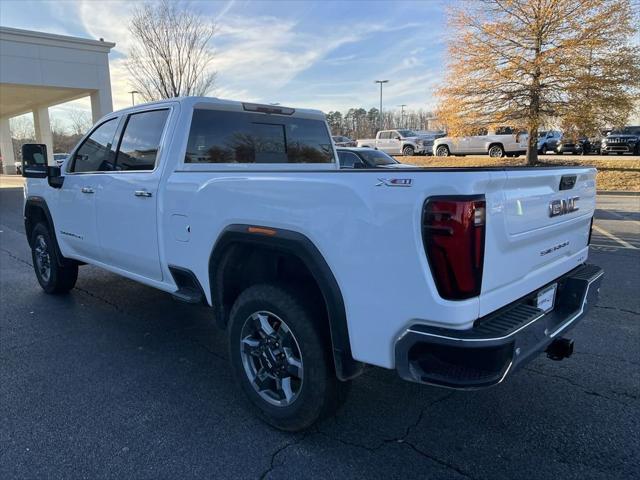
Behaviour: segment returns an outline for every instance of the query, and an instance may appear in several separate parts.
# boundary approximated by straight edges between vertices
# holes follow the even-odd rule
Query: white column
[[[2,173],[7,174],[16,174],[15,159],[11,135],[10,129],[9,118],[5,117],[6,118],[0,118],[0,155],[2,155],[3,170]]]
[[[36,143],[41,143],[46,145],[47,149],[47,160],[49,165],[54,166],[56,165],[53,157],[54,150],[53,149],[53,138],[50,125],[48,107],[44,106],[33,110],[34,124],[35,129]]]
[[[109,89],[102,89],[94,92],[90,95],[91,103],[91,110],[93,123],[97,122],[101,117],[113,111],[111,93]]]

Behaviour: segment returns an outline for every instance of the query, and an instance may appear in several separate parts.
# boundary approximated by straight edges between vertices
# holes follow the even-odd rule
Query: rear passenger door
[[[157,222],[158,188],[161,176],[161,143],[171,110],[171,108],[155,108],[131,113],[123,119],[117,144],[114,153],[115,162],[113,171],[105,173],[100,190],[96,192],[96,216],[98,233],[103,254],[108,264],[133,274],[159,281],[163,279],[159,256],[158,227]]]

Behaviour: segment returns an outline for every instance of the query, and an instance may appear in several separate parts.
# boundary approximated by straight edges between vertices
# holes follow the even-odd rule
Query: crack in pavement
[[[0,247],[0,251],[4,252],[6,254],[11,258],[19,262],[27,265],[31,268],[33,268],[33,265],[29,262],[15,255],[10,251],[4,248]]]
[[[634,366],[640,366],[640,363],[631,360],[616,356],[599,354],[590,352],[586,352],[574,351],[572,355],[579,355],[592,356],[598,358],[607,359],[615,361],[622,363],[628,363]]]
[[[81,287],[75,286],[74,289],[79,291],[110,306],[118,312],[126,315],[133,316],[122,310],[119,306],[112,302],[104,298],[97,295],[86,289]],[[0,250],[6,254],[11,258],[21,263],[33,268],[33,264],[15,255],[10,251],[0,247]]]
[[[454,471],[463,477],[473,479],[473,477],[459,467],[438,457],[432,455],[424,451],[407,439],[413,430],[421,423],[425,413],[431,407],[452,397],[456,392],[452,391],[436,399],[421,409],[415,421],[410,424],[406,427],[404,435],[394,438],[386,438],[381,440],[378,445],[372,447],[333,436],[317,428],[315,433],[342,444],[365,450],[371,453],[376,453],[387,445],[394,444],[401,444],[407,446],[420,455],[446,468]]]
[[[626,309],[610,306],[595,305],[594,308],[595,308],[618,311],[619,312],[631,314],[640,316],[640,312],[637,312],[632,310]]]
[[[560,375],[552,374],[533,369],[529,367],[525,367],[525,370],[544,376],[557,379],[562,380],[577,388],[581,389],[585,394],[602,398],[609,400],[627,407],[634,406],[620,400],[589,389],[581,384],[575,382],[571,379]],[[613,390],[610,392],[617,395],[629,397],[634,399],[637,398],[629,394],[618,392]]]
[[[275,460],[278,455],[287,449],[300,443],[310,436],[311,432],[305,432],[296,439],[292,441],[286,443],[277,449],[271,454],[271,458],[269,467],[259,476],[260,480],[265,479],[268,474],[274,471],[275,467]]]

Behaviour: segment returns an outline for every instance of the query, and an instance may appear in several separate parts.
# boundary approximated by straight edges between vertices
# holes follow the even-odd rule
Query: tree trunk
[[[528,132],[529,132],[527,149],[526,156],[526,161],[527,165],[535,165],[538,161],[538,151],[537,147],[538,139],[538,130],[537,126],[528,128]]]

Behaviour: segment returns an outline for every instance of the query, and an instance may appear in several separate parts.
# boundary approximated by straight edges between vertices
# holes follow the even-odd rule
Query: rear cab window
[[[150,171],[155,168],[160,142],[169,112],[168,108],[134,113],[128,116],[116,155],[115,170],[120,171]]]
[[[193,111],[184,164],[335,164],[333,143],[325,122],[320,119],[305,118],[292,116],[196,108]]]

